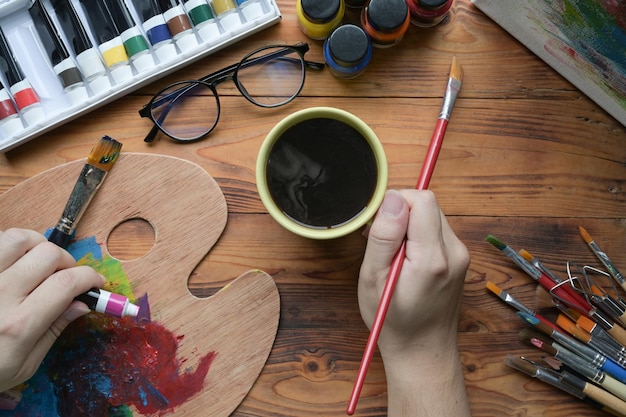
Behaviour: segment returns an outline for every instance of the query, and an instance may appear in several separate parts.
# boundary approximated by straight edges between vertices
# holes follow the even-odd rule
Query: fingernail
[[[383,201],[380,208],[381,212],[386,215],[392,217],[397,217],[401,213],[405,203],[404,199],[401,194],[397,191],[393,190],[388,190],[386,193]]]

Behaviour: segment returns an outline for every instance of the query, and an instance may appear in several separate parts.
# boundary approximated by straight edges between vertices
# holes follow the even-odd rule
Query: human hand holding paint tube
[[[380,209],[369,230],[368,241],[360,273],[358,292],[361,314],[368,327],[372,325],[393,257],[406,236],[406,253],[401,272],[378,342],[378,346],[384,363],[388,387],[388,416],[430,416],[453,415],[459,417],[470,416],[463,375],[457,345],[458,318],[461,305],[464,279],[469,263],[468,251],[449,226],[432,192],[412,190],[395,191],[390,189],[386,194]]]
[[[0,231],[0,393],[29,379],[38,368],[47,353],[61,333],[73,320],[88,313],[90,309],[82,302],[74,299],[92,288],[101,288],[106,280],[89,266],[76,266],[76,261],[67,251],[50,242],[42,234],[26,229],[10,229],[5,231]]]

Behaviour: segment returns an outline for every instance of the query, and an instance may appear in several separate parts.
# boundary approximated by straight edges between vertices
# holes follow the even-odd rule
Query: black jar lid
[[[319,23],[324,23],[332,20],[339,12],[342,0],[301,0],[301,6],[303,12],[309,20]]]
[[[417,2],[420,6],[431,9],[435,9],[439,8],[443,6],[449,1],[452,1],[450,0],[417,0]]]
[[[339,27],[333,31],[327,40],[330,53],[337,63],[342,66],[353,66],[359,64],[367,56],[369,44],[369,39],[367,34],[359,27],[351,24],[347,24]]]
[[[370,24],[376,29],[378,30],[391,32],[402,26],[407,17],[408,11],[408,6],[405,0],[371,0],[367,7],[367,13]]]

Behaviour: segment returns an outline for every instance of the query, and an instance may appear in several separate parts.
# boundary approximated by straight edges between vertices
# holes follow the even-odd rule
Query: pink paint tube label
[[[111,293],[105,309],[105,313],[106,313],[119,317],[123,316],[125,306],[128,301],[126,297],[115,293]]]

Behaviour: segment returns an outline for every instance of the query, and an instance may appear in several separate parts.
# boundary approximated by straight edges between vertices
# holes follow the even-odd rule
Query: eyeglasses
[[[300,93],[304,84],[306,68],[320,70],[324,68],[324,64],[305,60],[304,55],[309,49],[308,43],[299,43],[291,46],[277,45],[266,46],[248,54],[238,63],[230,66],[197,80],[187,80],[173,83],[155,95],[139,112],[141,117],[149,117],[155,125],[143,141],[152,142],[159,130],[177,142],[190,142],[200,140],[209,134],[217,125],[220,114],[220,104],[216,86],[224,81],[233,80],[237,88],[246,99],[257,106],[269,108],[281,106],[290,102]],[[203,116],[200,121],[190,115],[197,114],[197,109],[202,109]]]

